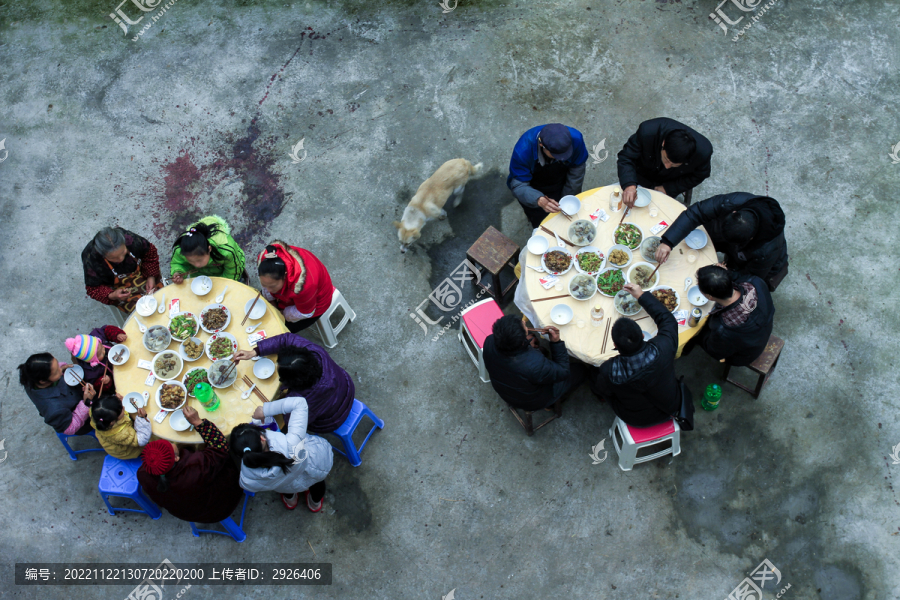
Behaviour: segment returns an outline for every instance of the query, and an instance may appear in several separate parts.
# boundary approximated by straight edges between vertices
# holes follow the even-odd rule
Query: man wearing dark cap
[[[671,197],[683,194],[685,205],[690,205],[693,188],[710,176],[712,145],[708,139],[684,124],[668,118],[657,118],[641,123],[637,132],[633,134],[618,155],[617,164],[619,184],[623,190],[623,201],[629,208],[634,205],[638,185],[664,193]]]
[[[581,133],[576,129],[556,123],[535,127],[525,132],[518,141],[512,154],[507,185],[521,205],[532,226],[536,228],[549,213],[560,212],[558,202],[563,196],[577,194],[582,191],[588,153]]]

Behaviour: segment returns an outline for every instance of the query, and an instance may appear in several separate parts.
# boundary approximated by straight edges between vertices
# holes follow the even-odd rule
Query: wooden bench
[[[773,335],[771,335],[765,348],[761,355],[747,367],[758,374],[758,380],[754,390],[728,378],[732,366],[727,363],[722,377],[728,382],[750,393],[754,398],[758,398],[766,382],[775,369],[785,342],[781,339]]]
[[[562,400],[557,400],[553,406],[553,416],[549,418],[535,428],[533,425],[532,416],[533,413],[539,411],[524,411],[524,420],[519,414],[518,410],[507,403],[508,408],[525,430],[528,436],[532,436],[533,433],[557,418],[561,417],[561,408]]]

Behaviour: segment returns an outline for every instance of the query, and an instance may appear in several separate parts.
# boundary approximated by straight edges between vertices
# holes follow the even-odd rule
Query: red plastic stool
[[[459,335],[460,340],[464,348],[479,370],[479,376],[483,382],[489,383],[490,379],[483,360],[483,351],[484,341],[492,332],[492,327],[495,322],[504,316],[498,304],[492,299],[488,298],[471,306],[461,315],[462,319]]]
[[[617,416],[610,430],[610,436],[619,458],[619,466],[624,471],[630,471],[635,464],[646,462],[662,457],[671,453],[673,457],[680,454],[680,428],[676,422],[672,420],[656,425],[641,428],[628,425]],[[668,446],[661,451],[640,457],[637,456],[638,451],[644,448],[669,442]],[[616,435],[617,431],[621,440],[621,445]]]

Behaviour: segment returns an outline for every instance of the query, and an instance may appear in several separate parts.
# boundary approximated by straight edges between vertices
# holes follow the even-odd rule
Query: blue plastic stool
[[[79,437],[88,436],[92,437],[96,440],[96,434],[92,429],[90,432],[80,435],[73,434],[69,435],[62,433],[57,433],[58,438],[70,456],[71,460],[77,460],[77,455],[85,452],[100,451],[106,451],[102,448],[93,448],[80,450],[76,451],[71,448],[67,440],[72,437]]]
[[[340,440],[343,446],[344,450],[342,451],[333,446],[334,451],[347,457],[353,467],[358,467],[361,463],[360,453],[376,428],[383,429],[384,425],[384,421],[380,419],[364,404],[354,398],[351,410],[346,420],[338,429],[333,432]],[[357,450],[352,437],[355,430],[361,422],[364,416],[368,416],[375,423]]]
[[[197,528],[194,522],[189,522],[194,536],[197,537],[202,532],[231,536],[236,542],[241,543],[245,541],[247,536],[243,530],[244,518],[249,498],[255,496],[255,493],[244,490],[245,497],[241,514],[240,524],[235,523],[230,516],[219,522],[226,530],[225,532],[213,530],[206,530]]]
[[[136,512],[145,513],[154,520],[161,518],[161,510],[148,498],[144,494],[138,481],[137,472],[142,464],[141,458],[123,460],[110,456],[105,457],[98,487],[99,491],[110,515],[115,515],[115,511]],[[138,504],[142,509],[137,509],[112,507],[108,500],[109,496],[129,498]]]

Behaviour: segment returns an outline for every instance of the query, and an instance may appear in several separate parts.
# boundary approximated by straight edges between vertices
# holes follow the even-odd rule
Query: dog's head
[[[398,230],[398,237],[401,244],[401,253],[405,253],[410,245],[411,245],[420,238],[421,234],[420,229],[416,228],[407,228],[400,222],[394,220],[393,224]]]

